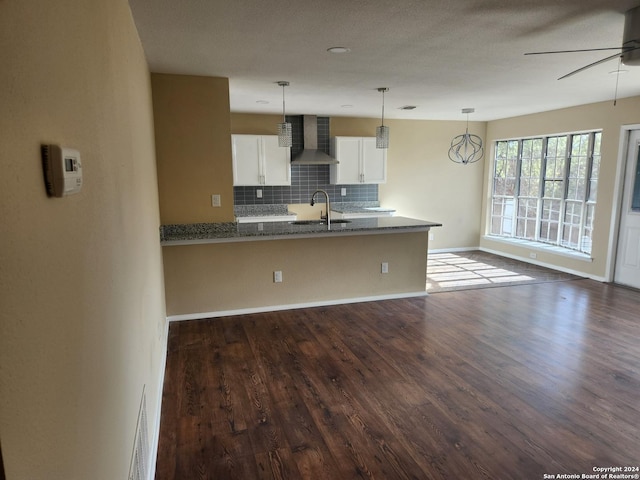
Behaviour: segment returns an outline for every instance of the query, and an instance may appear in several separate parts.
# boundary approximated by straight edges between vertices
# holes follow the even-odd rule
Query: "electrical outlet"
[[[283,281],[282,271],[274,271],[273,275],[273,279],[274,283],[282,283]]]
[[[347,189],[343,187],[342,189],[341,187],[341,196],[346,196],[347,194]]]
[[[212,207],[220,207],[221,205],[221,197],[219,194],[215,194],[211,196],[211,201]]]
[[[263,198],[263,193],[262,189],[257,189],[256,192],[256,197],[259,198]]]
[[[388,262],[382,262],[381,265],[381,273],[385,274],[389,272],[388,266]]]
[[[536,259],[537,257],[537,253],[533,252],[530,252],[529,256],[531,257],[529,258]]]

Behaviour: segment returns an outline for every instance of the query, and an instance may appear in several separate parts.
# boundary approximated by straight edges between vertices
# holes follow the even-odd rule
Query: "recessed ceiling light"
[[[399,109],[404,110],[412,110],[417,108],[416,106],[412,105],[404,105],[406,106],[399,107]]]
[[[332,47],[327,49],[327,52],[337,54],[346,53],[350,52],[350,48],[344,47]]]
[[[255,102],[258,104],[269,104],[269,101],[263,100],[259,100]]]
[[[353,108],[353,105],[349,104],[345,104],[340,106],[343,108]]]
[[[614,75],[621,74],[625,74],[629,72],[629,70],[613,70],[615,71],[610,71],[609,74]]]

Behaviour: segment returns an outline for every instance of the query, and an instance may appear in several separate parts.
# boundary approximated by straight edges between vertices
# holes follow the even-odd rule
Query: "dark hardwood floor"
[[[640,292],[587,280],[438,293],[427,297],[336,306],[175,323],[170,328],[156,480],[241,479],[543,479],[545,474],[594,474],[594,467],[640,466]]]

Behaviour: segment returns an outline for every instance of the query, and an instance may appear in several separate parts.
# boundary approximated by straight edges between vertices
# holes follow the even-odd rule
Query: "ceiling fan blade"
[[[567,50],[554,51],[532,52],[528,52],[523,55],[535,55],[552,54],[565,53],[588,52],[595,51],[616,50],[620,50],[625,47],[604,47],[606,48],[583,49]]]
[[[592,67],[610,60],[619,57],[624,53],[635,50],[640,49],[640,47],[622,47],[620,52],[597,61],[580,68],[558,78],[558,80],[561,80]]]

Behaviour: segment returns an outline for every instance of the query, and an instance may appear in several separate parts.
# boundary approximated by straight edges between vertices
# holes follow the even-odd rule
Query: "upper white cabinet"
[[[234,134],[232,138],[232,153],[234,186],[287,185],[291,185],[290,148],[278,147],[278,135],[256,135]]]
[[[376,148],[376,137],[333,137],[331,143],[332,155],[338,160],[339,164],[330,166],[331,184],[375,184],[386,183],[387,150]]]

